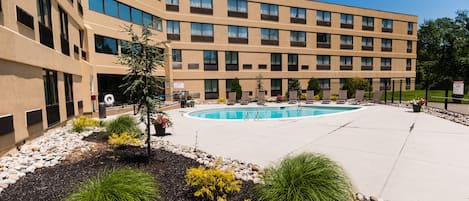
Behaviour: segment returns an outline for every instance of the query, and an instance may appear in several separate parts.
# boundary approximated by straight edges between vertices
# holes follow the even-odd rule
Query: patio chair
[[[263,91],[259,91],[258,93],[258,97],[257,104],[260,105],[265,105],[265,92]]]
[[[345,103],[347,100],[347,90],[339,90],[339,95],[336,101],[337,104],[345,104]]]
[[[314,90],[308,90],[306,94],[306,102],[304,103],[309,104],[313,104],[314,102]]]
[[[361,104],[363,102],[364,98],[365,91],[363,90],[357,90],[355,94],[355,97],[352,103],[350,104],[356,105]]]
[[[289,104],[296,104],[298,101],[298,95],[297,91],[289,91]]]
[[[375,91],[373,95],[373,100],[372,98],[371,103],[373,103],[377,104],[381,103],[381,101],[382,91]]]
[[[323,90],[323,97],[321,103],[324,104],[329,104],[331,100],[331,95],[330,97],[331,93],[330,95],[330,90]]]
[[[227,105],[234,105],[236,102],[236,92],[229,92],[228,97]]]
[[[248,91],[244,91],[243,90],[242,95],[240,102],[241,105],[247,105],[249,102],[249,93]]]

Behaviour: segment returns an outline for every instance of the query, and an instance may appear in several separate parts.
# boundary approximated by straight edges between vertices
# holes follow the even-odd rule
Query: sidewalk
[[[462,104],[448,103],[448,110],[454,112],[456,112],[464,114],[469,115],[469,104]],[[428,106],[444,109],[444,103],[430,102],[428,102]]]

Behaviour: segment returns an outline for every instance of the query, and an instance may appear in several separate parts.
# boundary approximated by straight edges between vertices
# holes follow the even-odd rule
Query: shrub
[[[120,147],[133,146],[139,146],[144,144],[137,138],[133,137],[127,133],[123,133],[119,135],[115,133],[111,134],[108,139],[108,144]]]
[[[191,168],[187,170],[185,179],[188,186],[194,187],[197,189],[193,196],[197,197],[201,197],[205,199],[213,200],[222,201],[226,200],[228,194],[234,192],[239,192],[241,187],[242,182],[240,180],[236,180],[234,173],[229,171],[224,171],[214,168],[206,168],[202,166],[196,168]]]
[[[114,201],[118,200],[135,201],[147,201],[162,200],[158,188],[158,184],[155,178],[150,174],[140,171],[127,168],[118,168],[120,169],[115,169],[102,173],[82,184],[78,191],[70,195],[66,199],[66,201]]]
[[[217,101],[217,103],[225,103],[226,101],[226,99],[224,98],[218,98]]]
[[[343,90],[347,90],[347,93],[348,97],[353,97],[355,94],[356,90],[370,90],[370,85],[369,81],[363,78],[360,78],[356,77],[354,78],[350,78],[346,79],[346,81],[343,87],[342,88]]]
[[[310,80],[308,82],[307,90],[314,90],[315,95],[316,94],[320,94],[322,90],[317,79],[315,78],[310,78]]]
[[[301,93],[300,98],[300,100],[306,100],[307,94],[305,93]]]
[[[240,100],[242,95],[242,88],[241,86],[238,78],[236,78],[231,81],[231,85],[230,88],[231,88],[230,92],[236,92],[236,100]]]
[[[106,131],[107,137],[108,137],[113,134],[113,133],[118,134],[126,133],[133,137],[137,138],[141,135],[141,131],[140,130],[137,126],[137,124],[136,120],[132,117],[128,115],[124,115],[112,120],[106,124]]]
[[[285,158],[278,167],[267,169],[262,178],[264,184],[257,187],[258,201],[317,201],[322,200],[349,201],[353,200],[353,196],[351,184],[343,170],[338,164],[324,156],[308,153],[304,153],[297,156]]]
[[[336,94],[332,94],[330,97],[330,98],[332,101],[336,101],[338,97],[338,95]]]
[[[314,98],[314,100],[319,101],[320,99],[320,95],[315,95]]]
[[[99,126],[101,125],[100,121],[92,119],[86,116],[81,116],[73,120],[72,124],[73,126],[72,130],[76,132],[82,132],[88,128],[89,127],[94,127]]]

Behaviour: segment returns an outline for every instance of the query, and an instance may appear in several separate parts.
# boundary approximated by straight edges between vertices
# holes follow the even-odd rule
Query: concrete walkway
[[[254,163],[266,167],[277,163],[288,154],[296,154],[302,152],[315,152],[325,154],[341,164],[349,175],[358,191],[368,195],[375,195],[391,201],[439,201],[443,200],[460,201],[469,201],[469,128],[455,123],[422,113],[412,113],[407,109],[377,105],[367,107],[363,110],[337,115],[291,120],[249,121],[230,121],[200,120],[184,117],[184,113],[193,110],[188,108],[168,111],[174,122],[174,127],[167,129],[173,134],[163,138],[177,144],[195,146],[197,137],[197,148],[213,154]],[[225,105],[200,105],[195,109],[221,107]]]

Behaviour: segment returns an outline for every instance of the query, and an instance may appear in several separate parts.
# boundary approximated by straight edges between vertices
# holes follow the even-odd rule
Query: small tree
[[[146,118],[145,122],[146,126],[147,138],[146,142],[147,146],[148,156],[150,157],[151,153],[150,140],[150,114],[156,111],[157,96],[159,91],[163,89],[162,83],[164,83],[164,79],[153,75],[157,68],[164,67],[165,55],[160,47],[166,45],[167,41],[161,42],[153,42],[150,38],[152,34],[149,28],[145,26],[142,29],[141,35],[137,35],[134,31],[132,25],[124,28],[124,30],[131,38],[130,42],[125,42],[123,49],[125,50],[118,58],[119,64],[129,66],[128,73],[124,78],[124,83],[120,87],[126,88],[125,89],[124,93],[130,97],[137,105],[137,111],[141,113]]]
[[[236,98],[237,100],[241,99],[242,92],[242,88],[241,86],[238,78],[236,78],[231,81],[231,92],[236,92]]]
[[[346,79],[346,81],[343,87],[342,88],[343,90],[347,90],[347,93],[348,97],[353,97],[355,94],[356,90],[366,90],[364,91],[370,90],[370,86],[369,81],[363,78],[356,77],[354,78],[350,78]]]
[[[290,98],[289,97],[289,91],[297,91],[297,95],[300,96],[301,94],[301,88],[300,83],[298,79],[290,79],[288,85],[288,89],[286,93],[286,97]]]
[[[317,79],[315,78],[310,78],[310,80],[308,82],[307,90],[314,90],[315,95],[316,94],[320,94],[321,90],[321,86],[320,88],[319,83]]]

